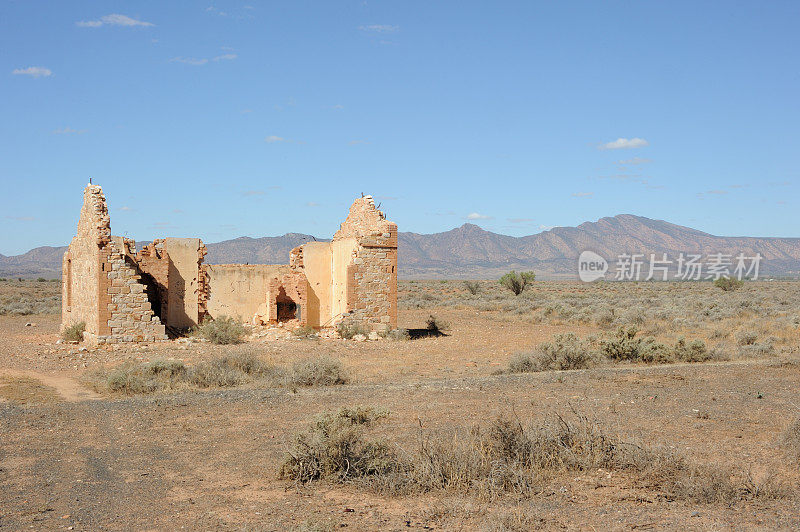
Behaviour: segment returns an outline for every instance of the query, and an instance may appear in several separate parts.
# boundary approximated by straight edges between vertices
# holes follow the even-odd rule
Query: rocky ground
[[[586,370],[497,375],[515,351],[527,349],[565,329],[588,335],[597,328],[572,324],[525,324],[502,314],[449,307],[401,310],[401,325],[421,328],[431,311],[452,324],[448,335],[401,342],[300,339],[285,333],[261,331],[245,345],[230,347],[183,341],[150,346],[92,350],[58,342],[56,315],[0,316],[0,516],[0,530],[41,529],[98,530],[158,529],[221,530],[396,530],[419,529],[461,530],[800,529],[800,467],[783,444],[784,431],[799,414],[800,356],[790,348],[766,357],[696,364],[604,365]],[[583,412],[623,439],[676,452],[691,462],[746,472],[761,486],[771,477],[781,487],[779,495],[722,503],[674,499],[637,482],[629,473],[597,469],[564,472],[551,478],[532,497],[503,496],[491,499],[455,490],[392,497],[355,483],[320,482],[302,486],[278,478],[278,469],[294,437],[319,412],[355,405],[372,405],[389,410],[390,416],[373,431],[410,454],[418,447],[420,435],[440,435],[487,424],[503,413],[534,422],[554,413]],[[90,374],[124,363],[173,357],[192,363],[243,349],[276,366],[324,354],[340,360],[351,377],[351,384],[326,387],[274,387],[253,382],[240,387],[125,396],[86,386]]]

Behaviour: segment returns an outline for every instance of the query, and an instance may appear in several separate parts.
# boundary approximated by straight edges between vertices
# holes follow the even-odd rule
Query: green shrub
[[[684,338],[679,338],[675,345],[674,349],[675,357],[680,360],[686,362],[703,362],[713,359],[712,355],[708,350],[705,343],[701,340],[693,340],[687,343]]]
[[[743,281],[741,280],[729,277],[720,277],[713,282],[714,286],[724,291],[733,291],[737,290],[743,286]]]
[[[509,290],[516,295],[520,295],[525,290],[526,286],[534,282],[535,278],[535,273],[531,271],[518,273],[513,270],[512,271],[502,276],[499,281],[500,285]]]
[[[39,277],[38,279],[37,277],[37,282],[47,282],[47,279],[43,278],[44,277]]]
[[[641,358],[640,349],[641,343],[640,339],[635,338],[638,331],[638,327],[632,326],[628,328],[619,327],[614,338],[601,341],[601,352],[608,358],[615,361],[624,360],[637,360]]]
[[[647,337],[641,341],[638,348],[640,360],[645,363],[656,364],[660,364],[674,362],[674,352],[666,345],[655,340],[655,338]]]
[[[85,322],[80,322],[71,325],[67,327],[63,330],[61,335],[63,340],[73,342],[82,342],[86,326]]]
[[[327,356],[321,356],[317,358],[312,358],[296,362],[293,366],[290,376],[290,384],[298,386],[328,386],[346,384],[350,381],[343,368],[341,362],[337,359]]]
[[[207,318],[202,324],[195,328],[194,333],[214,344],[222,345],[233,344],[237,344],[243,342],[243,338],[247,333],[246,328],[237,320],[231,317],[223,316],[213,319]]]

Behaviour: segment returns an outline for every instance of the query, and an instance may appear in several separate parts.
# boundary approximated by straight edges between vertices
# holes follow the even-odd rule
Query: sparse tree
[[[532,271],[516,273],[513,269],[512,271],[502,276],[499,281],[501,285],[511,291],[516,295],[520,295],[525,290],[526,286],[532,283],[535,279],[535,273]]]
[[[479,282],[475,281],[469,281],[469,280],[464,282],[464,285],[468,292],[473,295],[477,295],[480,290],[480,286]]]

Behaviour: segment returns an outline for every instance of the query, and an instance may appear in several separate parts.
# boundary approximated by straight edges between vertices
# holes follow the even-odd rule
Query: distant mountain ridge
[[[532,269],[542,278],[575,278],[577,259],[582,251],[590,250],[604,257],[612,264],[621,253],[665,254],[674,261],[682,253],[762,255],[761,275],[800,277],[800,238],[738,237],[722,237],[663,221],[627,214],[622,214],[573,227],[557,227],[534,235],[514,237],[491,232],[469,223],[445,232],[430,234],[401,232],[398,236],[400,278],[491,278],[511,269]],[[291,249],[308,241],[319,240],[311,235],[289,233],[282,236],[256,238],[244,237],[208,244],[207,263],[286,264]],[[21,255],[7,257],[0,254],[0,276],[45,277],[60,277],[61,259],[66,247],[39,247]]]

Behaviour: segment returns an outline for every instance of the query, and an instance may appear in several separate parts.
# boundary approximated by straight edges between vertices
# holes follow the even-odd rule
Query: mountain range
[[[762,257],[760,276],[800,277],[800,238],[736,237],[717,236],[664,221],[627,214],[622,214],[573,227],[557,227],[534,235],[514,237],[491,232],[469,223],[445,232],[430,234],[400,232],[398,236],[398,264],[400,278],[495,278],[511,269],[534,270],[539,278],[577,278],[577,258],[582,251],[590,250],[607,259],[612,269],[620,254],[667,255],[667,259],[676,261],[680,253],[745,255],[753,256],[758,252]],[[289,251],[298,245],[318,239],[310,235],[289,233],[282,236],[257,238],[241,237],[207,245],[206,263],[288,264]],[[0,255],[0,276],[39,277],[59,277],[61,268],[61,258],[67,247],[38,247],[24,254],[10,257]]]

